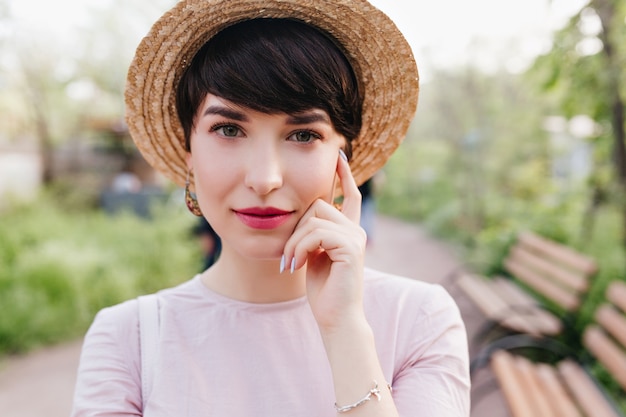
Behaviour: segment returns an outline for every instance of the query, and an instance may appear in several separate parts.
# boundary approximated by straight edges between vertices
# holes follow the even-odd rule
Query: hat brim
[[[176,87],[185,69],[202,45],[222,29],[240,21],[258,18],[285,18],[296,19],[315,26],[336,39],[352,65],[363,93],[362,129],[358,137],[352,142],[353,153],[350,165],[357,184],[363,183],[382,167],[404,138],[417,107],[419,84],[417,67],[409,44],[393,22],[383,13],[365,0],[187,0],[181,1],[157,21],[139,45],[129,69],[125,94],[126,118],[130,133],[138,148],[148,163],[175,183],[183,187],[187,176],[186,154],[184,137],[175,106]]]

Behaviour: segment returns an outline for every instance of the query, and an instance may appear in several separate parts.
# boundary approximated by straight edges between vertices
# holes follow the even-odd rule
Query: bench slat
[[[581,367],[571,360],[563,360],[558,365],[558,369],[564,381],[578,403],[587,416],[600,417],[619,417],[606,401],[603,395]]]
[[[572,269],[581,271],[584,275],[594,275],[597,271],[597,264],[594,259],[564,245],[552,241],[529,231],[521,233],[518,237],[518,242],[535,250],[541,252],[548,254],[552,258],[560,263],[567,265]]]
[[[615,380],[620,384],[623,389],[626,389],[626,355],[598,326],[590,325],[586,329],[583,335],[583,343],[598,359],[609,371]]]
[[[618,281],[613,281],[607,290],[607,298],[611,303],[620,308],[622,312],[626,313],[626,282]]]
[[[511,354],[503,350],[492,353],[491,367],[499,383],[513,417],[581,417],[581,409],[586,417],[620,417],[606,400],[603,394],[580,366],[572,360],[564,360],[559,363],[556,368],[546,364],[534,364],[524,357]]]
[[[528,390],[531,401],[527,406],[531,406],[535,411],[535,415],[539,417],[561,417],[553,409],[548,398],[546,396],[547,391],[541,386],[541,382],[534,366],[529,360],[521,356],[516,356],[515,359],[516,365],[519,370],[522,380]]]
[[[533,402],[525,389],[515,363],[512,354],[502,350],[494,353],[491,360],[492,369],[500,384],[502,391],[513,417],[538,417],[529,406]]]
[[[550,398],[551,404],[557,416],[578,417],[583,417],[577,406],[565,388],[555,368],[549,365],[542,363],[536,365],[537,374],[541,381],[543,387],[546,391],[546,395]]]
[[[501,325],[520,332],[530,334],[536,336],[541,335],[525,317],[511,313],[510,306],[505,303],[493,290],[487,281],[482,277],[469,274],[464,274],[457,280],[457,284],[475,303],[488,319],[501,323]]]
[[[588,280],[586,275],[579,272],[566,269],[561,265],[556,263],[552,260],[547,259],[538,253],[530,251],[520,244],[512,249],[509,256],[522,264],[525,264],[535,271],[539,273],[549,280],[554,281],[559,285],[578,293],[588,290]]]
[[[564,312],[571,314],[580,308],[584,294],[588,292],[590,275],[596,272],[597,266],[594,259],[573,249],[531,232],[525,232],[518,235],[517,242],[509,251],[503,265],[515,279],[509,280],[486,279],[485,277],[463,276],[456,280],[460,288],[492,322],[498,323],[500,327],[534,336],[551,336],[561,333],[565,324],[565,317],[559,317]],[[547,299],[558,306],[559,315],[549,312],[545,305]],[[519,287],[519,292],[512,288]]]
[[[619,413],[613,406],[609,397],[580,364],[570,359],[565,359],[555,365],[543,363],[534,363],[522,355],[515,355],[504,350],[499,350],[491,354],[491,366],[514,417],[557,417],[562,416],[583,417],[620,417]],[[617,281],[610,284],[606,292],[607,302],[599,307],[594,316],[595,324],[588,325],[583,334],[583,345],[604,367],[623,389],[626,390],[626,310],[621,309],[626,303],[626,283]],[[517,287],[506,280],[500,278],[493,281],[493,288],[498,287],[498,293],[507,301],[515,305]],[[533,300],[519,295],[517,305],[534,306]]]
[[[613,307],[607,304],[605,304],[598,308],[595,315],[595,321],[599,324],[617,341],[623,346],[626,347],[626,317]]]
[[[550,281],[545,280],[541,275],[530,269],[525,265],[513,259],[506,259],[505,264],[506,268],[517,278],[548,298],[555,302],[567,311],[571,311],[577,308],[580,303],[578,297],[574,294],[565,290],[559,286]]]
[[[536,298],[524,290],[511,279],[502,276],[498,276],[493,279],[493,286],[497,288],[497,292],[510,304],[522,306],[530,308],[537,308],[540,304]]]
[[[491,283],[494,290],[508,305],[522,309],[521,313],[528,322],[532,323],[533,328],[539,333],[543,335],[554,335],[559,334],[562,330],[562,324],[561,320],[548,311],[543,308],[526,292],[509,279],[500,277],[493,280]]]

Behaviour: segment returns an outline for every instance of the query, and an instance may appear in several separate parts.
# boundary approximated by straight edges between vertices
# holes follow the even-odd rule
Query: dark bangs
[[[224,29],[210,40],[200,49],[183,75],[177,89],[176,102],[178,114],[185,134],[186,146],[188,152],[190,136],[194,126],[196,112],[208,92],[242,106],[266,113],[295,113],[316,108],[326,110],[336,130],[348,140],[348,150],[350,141],[358,136],[361,126],[362,97],[360,96],[355,75],[345,56],[329,38],[313,27],[298,21],[283,19],[256,19],[242,22]]]

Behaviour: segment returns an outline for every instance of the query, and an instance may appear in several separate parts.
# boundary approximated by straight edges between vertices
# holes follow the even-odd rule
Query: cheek
[[[233,171],[233,163],[229,163],[227,158],[206,157],[204,158],[198,158],[194,163],[194,173],[197,173],[196,178],[198,180],[204,180],[215,181],[219,180],[221,176],[226,175],[229,171]]]
[[[206,150],[196,149],[192,154],[195,190],[198,197],[218,195],[222,193],[224,188],[231,187],[234,175],[234,167],[232,163],[229,163],[229,159],[217,157],[218,153],[213,150]]]
[[[301,161],[300,163],[294,165],[292,169],[293,186],[303,194],[307,194],[310,199],[314,199],[321,198],[325,200],[330,201],[332,195],[333,185],[336,174],[336,159],[328,156],[323,158],[315,158]]]

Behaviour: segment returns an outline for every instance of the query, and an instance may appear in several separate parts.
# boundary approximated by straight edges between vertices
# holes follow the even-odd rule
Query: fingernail
[[[280,264],[280,273],[282,274],[285,268],[285,256],[284,253],[281,257]]]
[[[291,259],[290,272],[292,274],[294,273],[296,260],[295,257]]]
[[[347,156],[343,150],[341,149],[339,149],[339,154],[342,159],[347,162],[348,160]]]

